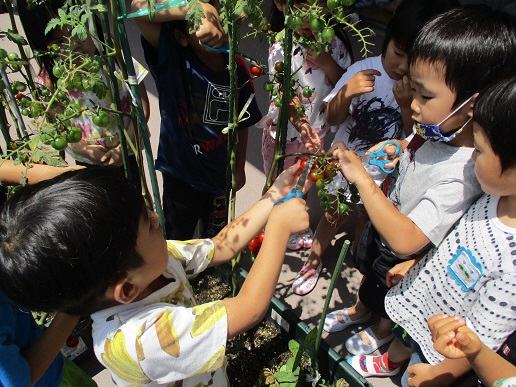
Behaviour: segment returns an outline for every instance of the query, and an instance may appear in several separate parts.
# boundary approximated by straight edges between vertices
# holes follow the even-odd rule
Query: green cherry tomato
[[[313,16],[311,16],[309,22],[309,28],[314,32],[320,32],[322,31],[324,27],[324,23],[320,18]]]
[[[4,59],[7,58],[8,54],[6,50],[2,48],[0,48],[0,59]]]
[[[279,72],[283,72],[284,70],[284,63],[281,61],[277,61],[274,66],[275,71]]]
[[[300,106],[296,108],[296,111],[299,116],[303,115],[305,113],[305,109],[304,106]]]
[[[15,81],[14,83],[13,81],[12,87],[14,90],[19,92],[23,92],[27,89],[27,85],[24,83],[20,81]]]
[[[316,185],[318,189],[324,189],[326,185],[326,181],[324,179],[320,179],[316,181]]]
[[[108,114],[106,112],[102,111],[101,111],[94,115],[93,114],[92,120],[95,125],[99,127],[104,127],[108,126],[110,122],[110,118]]]
[[[328,190],[324,189],[322,189],[318,191],[318,195],[319,199],[324,200],[328,200],[329,194]]]
[[[343,202],[339,203],[338,208],[339,215],[344,215],[348,214],[349,208],[349,206],[345,203],[341,203]]]
[[[350,6],[354,4],[355,0],[342,0],[343,4],[346,6]]]
[[[279,93],[278,89],[274,88],[276,89],[273,89],[271,93],[273,96],[277,96]]]
[[[73,117],[77,115],[78,111],[78,109],[76,105],[70,104],[66,107],[65,111],[65,115],[68,117]]]
[[[286,23],[289,28],[293,30],[297,30],[297,29],[301,28],[302,24],[303,21],[301,17],[297,16],[289,16],[287,19]]]
[[[27,108],[22,108],[21,110],[21,114],[24,116],[29,116],[30,112],[31,111]]]
[[[56,92],[56,98],[60,100],[64,100],[66,96],[66,93],[62,90],[60,90]]]
[[[283,83],[284,76],[283,73],[279,72],[276,72],[274,76],[274,80],[278,83]]]
[[[40,136],[40,140],[43,144],[47,145],[51,145],[51,144],[53,141],[53,137],[46,133],[42,133]]]
[[[311,97],[313,93],[312,89],[308,88],[310,87],[305,87],[304,89],[303,87],[302,93],[305,98],[309,98]]]
[[[323,40],[327,42],[331,41],[333,38],[335,34],[335,32],[333,28],[331,27],[326,27],[322,30],[321,35]]]
[[[81,141],[82,137],[82,133],[81,129],[75,126],[71,126],[66,136],[67,142],[71,143],[75,143]]]
[[[19,58],[18,53],[14,52],[9,52],[11,53],[8,53],[7,57],[9,61],[15,61]]]
[[[64,150],[67,146],[67,140],[65,136],[60,135],[55,137],[50,145],[55,149],[59,151]]]
[[[328,9],[333,10],[341,6],[341,0],[327,0],[327,5]]]
[[[271,82],[265,82],[263,85],[264,90],[267,92],[272,92],[272,91],[274,88],[274,84]]]
[[[274,98],[273,102],[276,107],[281,107],[282,103],[282,99],[279,97],[275,97],[277,98]]]
[[[56,78],[60,78],[63,74],[63,70],[61,66],[57,65],[56,65],[52,68],[52,72],[53,74]]]

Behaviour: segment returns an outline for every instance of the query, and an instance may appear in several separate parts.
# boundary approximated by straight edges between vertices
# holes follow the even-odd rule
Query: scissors
[[[230,49],[229,45],[227,42],[223,42],[222,46],[216,48],[203,43],[203,47],[211,51],[216,52],[229,53]],[[260,67],[262,66],[254,59],[246,55],[241,52],[237,52],[238,56],[244,59],[253,65]]]
[[[383,172],[390,173],[394,172],[394,168],[387,168],[384,166],[392,161],[388,159],[377,159],[380,157],[391,156],[384,151],[385,146],[390,145],[394,145],[396,148],[394,155],[398,155],[399,151],[400,151],[400,147],[398,143],[393,141],[387,141],[383,143],[379,150],[370,153],[366,155],[360,157],[363,163],[369,163],[370,165],[374,165],[380,168]]]
[[[275,205],[279,204],[284,203],[293,198],[301,198],[303,195],[303,189],[310,170],[314,162],[315,161],[311,158],[307,160],[302,172],[297,183],[285,197],[277,200],[274,204]]]

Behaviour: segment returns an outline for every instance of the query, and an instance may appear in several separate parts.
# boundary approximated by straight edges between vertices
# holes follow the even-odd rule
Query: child
[[[516,141],[513,99],[516,95],[516,81],[514,77],[495,84],[482,94],[475,106],[474,141],[473,161],[476,175],[485,195],[474,203],[442,242],[427,253],[421,261],[394,287],[390,289],[385,300],[385,309],[391,319],[405,330],[409,337],[404,339],[412,349],[407,349],[396,338],[384,356],[356,356],[347,360],[363,375],[395,375],[404,361],[412,356],[411,363],[429,362],[433,366],[423,365],[412,371],[415,384],[431,379],[438,385],[450,383],[470,369],[466,360],[445,359],[433,350],[431,336],[426,324],[428,318],[441,311],[447,314],[457,314],[467,319],[469,327],[477,332],[484,343],[496,350],[516,328],[514,293],[516,279],[513,262],[510,257],[515,254],[516,218],[514,200],[516,196],[516,158],[512,148]],[[516,62],[516,32],[508,28],[501,28],[505,23],[489,14],[487,10],[468,7],[434,20],[428,26],[428,31],[435,31],[444,40],[447,36],[439,25],[457,23],[459,19],[475,27],[476,33],[469,32],[471,37],[477,34],[484,37],[482,24],[489,23],[489,28],[496,28],[507,40],[494,35],[488,46],[494,61],[497,56],[503,66],[513,69]],[[443,97],[444,75],[437,77],[440,71],[445,71],[447,75],[454,70],[453,63],[442,59],[447,65],[437,62],[432,65],[426,57],[416,56],[411,67],[415,89],[415,104],[420,95],[430,96],[429,104],[445,105],[447,97]],[[430,107],[414,109],[416,114],[431,114]],[[432,34],[424,31],[420,37],[430,43]],[[415,154],[415,160],[427,144],[437,144],[427,141]],[[440,130],[441,135],[450,136],[443,123]],[[460,44],[466,54],[468,45],[464,40]],[[502,56],[490,50],[503,48]],[[406,385],[408,377],[407,372],[401,381]],[[464,130],[456,139],[465,135]],[[461,71],[468,70],[460,65]],[[452,96],[456,93],[445,91]],[[461,28],[460,23],[453,28]]]
[[[382,317],[380,323],[351,337],[345,344],[349,352],[356,355],[369,353],[393,339],[389,320],[384,308],[384,297],[388,290],[386,276],[389,269],[404,260],[420,255],[431,246],[439,245],[449,230],[482,192],[475,177],[473,162],[470,157],[473,145],[471,116],[473,103],[479,90],[505,75],[511,74],[516,65],[516,37],[513,26],[500,14],[482,6],[468,6],[454,9],[436,17],[423,28],[413,46],[409,61],[414,97],[411,107],[416,128],[428,141],[416,135],[400,158],[398,169],[393,174],[396,181],[390,186],[387,198],[363,168],[359,158],[351,151],[336,150],[343,173],[350,182],[356,184],[371,221],[369,228],[363,234],[356,254],[358,260],[364,261],[369,269],[359,289],[359,296],[354,307],[329,314],[325,328],[330,331],[341,330],[354,323],[369,319],[371,310]],[[424,128],[433,129],[429,135]],[[486,45],[486,36],[491,37]]]
[[[250,209],[226,227],[213,239],[182,241],[165,241],[156,214],[146,209],[142,198],[117,169],[104,168],[73,171],[28,188],[9,199],[0,214],[0,277],[1,289],[18,304],[38,310],[56,310],[72,313],[92,314],[94,348],[99,361],[109,369],[117,385],[169,384],[182,381],[186,385],[201,385],[226,386],[225,355],[226,340],[233,337],[257,324],[265,314],[275,289],[283,261],[287,240],[291,233],[306,229],[309,223],[304,200],[296,199],[274,206],[275,201],[287,195],[301,171],[298,163],[282,173],[266,194]],[[188,280],[205,269],[231,260],[266,224],[264,241],[246,280],[237,296],[197,306]]]
[[[482,342],[476,333],[466,326],[466,321],[458,316],[448,316],[443,314],[439,314],[431,317],[428,321],[428,326],[432,334],[432,339],[434,342],[434,349],[442,355],[451,359],[466,358],[473,369],[483,382],[483,385],[499,387],[513,385],[516,383],[516,366],[512,363],[506,360],[506,351],[514,358],[515,354],[511,354],[511,348],[507,345],[514,344],[516,335],[513,332],[504,345],[497,353],[493,351]],[[407,372],[411,373],[412,368]]]
[[[296,95],[291,103],[292,107],[287,131],[286,154],[316,152],[324,149],[324,140],[330,129],[326,122],[324,98],[333,88],[351,62],[351,45],[343,34],[341,39],[335,35],[329,44],[331,49],[328,53],[323,50],[319,56],[314,50],[299,45],[293,46],[291,58],[292,77],[297,80]],[[279,109],[274,103],[275,96],[271,96],[268,114],[262,118],[258,126],[264,128],[262,139],[262,152],[265,174],[269,173],[273,162],[277,124]],[[283,35],[286,3],[282,0],[274,0],[271,10],[271,30],[279,33],[278,37]],[[313,233],[310,228],[299,234],[292,235],[286,247],[291,250],[297,250],[303,247],[310,248],[312,243]],[[276,63],[285,61],[281,38],[270,47],[268,61],[270,73],[275,73]],[[314,34],[308,27],[308,20],[303,20],[302,26],[294,32],[297,37],[304,36],[310,39]],[[284,159],[284,169],[295,163],[296,157],[289,157]],[[313,91],[308,99],[302,95],[304,88],[309,88]],[[304,1],[295,1],[294,9],[304,7]],[[299,106],[304,110],[304,115],[297,112]],[[275,78],[271,74],[271,82]]]
[[[327,113],[328,124],[341,125],[335,136],[334,143],[344,142],[347,147],[362,155],[372,146],[382,140],[394,138],[404,138],[406,133],[410,133],[411,126],[410,111],[411,93],[408,75],[407,53],[421,28],[430,17],[452,7],[456,2],[446,0],[440,1],[408,0],[401,5],[388,25],[381,55],[376,57],[364,59],[352,65],[338,82],[333,90],[324,100],[328,102]],[[321,219],[317,227],[313,244],[307,261],[294,281],[292,287],[295,294],[304,295],[314,289],[323,265],[322,255],[339,229],[349,217],[340,215],[336,208],[329,208]],[[368,219],[365,211],[359,206],[359,216],[355,240],[358,241],[361,231]],[[366,166],[379,185],[387,175],[376,167]],[[340,186],[342,180],[337,177],[331,185]],[[356,244],[351,247],[354,253]]]
[[[120,138],[121,132],[117,125],[116,114],[102,109],[110,109],[113,102],[108,92],[102,99],[94,92],[90,90],[69,89],[66,95],[69,106],[77,106],[83,113],[70,119],[68,123],[82,130],[82,140],[76,143],[69,143],[66,152],[75,160],[76,164],[85,166],[96,165],[110,165],[123,166],[123,161],[121,151]],[[76,64],[82,63],[86,57],[93,57],[99,53],[90,34],[83,42],[76,36],[72,38],[70,32],[65,28],[55,28],[44,34],[47,26],[51,20],[59,17],[57,12],[65,6],[65,0],[47,0],[33,4],[27,0],[21,0],[18,4],[18,13],[31,49],[43,52],[48,52],[48,47],[54,44],[63,49],[66,55],[72,49]],[[42,73],[37,77],[36,83],[44,87],[54,88],[57,82],[53,69],[60,62],[56,60],[59,56],[44,55],[36,57]],[[140,64],[133,60],[137,74],[137,80],[145,116],[148,121],[150,111],[148,98],[143,80],[147,72]],[[118,84],[123,113],[129,113],[131,108],[131,96],[128,85],[119,81]],[[135,155],[129,150],[129,165],[132,180],[139,186],[140,182],[139,171]],[[123,116],[123,123],[133,142],[135,134],[132,122],[129,116]],[[99,73],[102,82],[108,82],[106,73],[102,68]],[[102,108],[98,114],[94,110],[97,106]],[[102,117],[103,123],[97,116]]]
[[[96,385],[82,370],[60,353],[61,348],[73,330],[79,320],[79,316],[57,313],[54,317],[51,324],[43,331],[36,323],[30,310],[23,309],[14,304],[0,290],[0,385],[7,387],[24,385],[47,386],[92,386]],[[22,164],[16,165],[10,160],[4,160],[0,166],[0,178],[3,185],[18,184],[21,176],[26,176],[28,183],[33,184],[64,172],[82,167],[66,167],[62,168],[36,164],[27,170]]]
[[[163,173],[163,203],[167,237],[173,239],[189,239],[193,237],[199,219],[205,232],[208,228],[208,219],[214,208],[214,199],[226,194],[227,154],[227,135],[222,132],[228,125],[230,81],[228,69],[228,55],[220,52],[215,52],[205,47],[200,42],[212,46],[219,41],[216,35],[213,41],[200,39],[204,26],[193,35],[188,32],[189,25],[183,20],[177,20],[185,7],[180,7],[157,13],[152,21],[147,17],[139,17],[136,21],[141,31],[145,57],[157,86],[162,120],[156,168]],[[247,140],[247,128],[255,124],[261,117],[255,98],[247,109],[246,119],[238,123],[238,139],[236,156],[237,190],[245,184],[245,168]],[[238,58],[238,105],[239,113],[254,92],[253,86],[244,63]],[[216,10],[211,4],[200,2],[207,16],[203,21],[207,26],[211,25],[215,31],[222,31]],[[132,5],[133,10],[147,7],[147,0],[133,0]]]

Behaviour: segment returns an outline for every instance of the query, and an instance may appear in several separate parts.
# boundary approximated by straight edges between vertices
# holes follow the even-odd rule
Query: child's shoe
[[[364,356],[366,355],[353,356],[347,359],[347,363],[351,365],[358,373],[364,377],[374,376],[378,377],[395,375],[399,373],[402,363],[393,363],[388,361],[388,352],[380,356]]]
[[[303,239],[303,247],[308,249],[312,247],[313,239],[314,235],[311,229],[309,227],[305,232],[301,233],[302,241]]]
[[[298,250],[302,248],[303,246],[303,239],[300,232],[297,234],[292,234],[289,238],[287,245],[287,249],[292,250]]]

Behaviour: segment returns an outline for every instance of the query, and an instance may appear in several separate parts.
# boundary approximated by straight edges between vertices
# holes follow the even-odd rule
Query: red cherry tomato
[[[264,237],[264,233],[263,231],[259,233],[257,237],[256,237],[260,245],[263,243]]]
[[[338,172],[338,167],[334,164],[331,163],[327,164],[324,170],[324,174],[326,178],[332,178],[336,176]]]
[[[74,335],[70,335],[66,341],[66,345],[71,348],[72,348],[76,347],[79,343],[79,337]]]
[[[307,161],[307,159],[302,159],[300,160],[300,164],[299,168],[302,170],[304,169]]]
[[[324,170],[323,170],[319,168],[313,170],[309,173],[309,177],[312,182],[316,182],[324,178]]]
[[[251,70],[252,75],[256,76],[260,76],[261,75],[263,71],[261,67],[255,65],[251,65],[250,68],[250,72]]]
[[[260,247],[260,242],[257,240],[259,239],[255,237],[250,241],[248,245],[248,249],[252,252],[253,252],[257,251]]]

